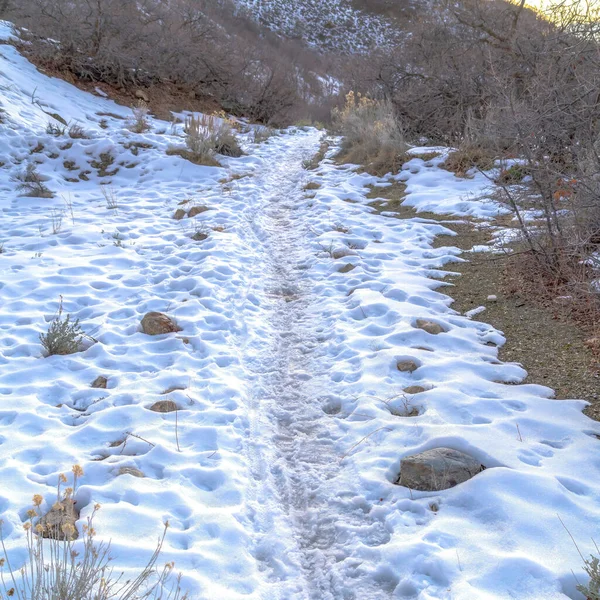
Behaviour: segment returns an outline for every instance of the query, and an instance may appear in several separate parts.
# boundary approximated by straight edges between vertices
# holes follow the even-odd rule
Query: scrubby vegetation
[[[72,320],[69,314],[63,317],[63,305],[61,296],[57,313],[55,317],[51,322],[47,332],[39,336],[41,342],[47,356],[58,355],[66,355],[78,352],[81,348],[82,341],[86,336],[79,323],[79,319]]]
[[[62,490],[60,485],[67,482],[66,475],[60,474],[57,493],[52,509],[61,518],[51,519],[40,514],[45,499],[37,493],[33,498],[33,507],[28,510],[24,527],[27,556],[22,567],[13,567],[2,534],[0,521],[0,543],[4,557],[0,559],[0,597],[21,600],[184,600],[188,597],[181,588],[179,579],[173,576],[173,562],[158,568],[157,563],[161,553],[168,525],[166,524],[154,552],[139,574],[131,578],[125,578],[123,573],[118,573],[111,564],[110,543],[97,541],[93,520],[101,505],[95,505],[82,530],[82,540],[77,541],[78,533],[74,525],[76,518],[73,513],[74,497],[77,491],[77,479],[84,474],[80,465],[73,465],[73,485]]]
[[[4,15],[27,27],[22,48],[38,64],[81,81],[105,83],[143,99],[139,89],[151,89],[169,82],[195,97],[208,97],[228,112],[267,124],[289,124],[302,118],[308,122],[331,114],[330,126],[344,137],[341,159],[360,164],[377,175],[401,169],[408,142],[455,146],[444,166],[463,178],[473,169],[486,171],[510,158],[520,162],[492,175],[501,190],[501,201],[512,209],[522,229],[524,260],[518,264],[536,273],[537,285],[596,303],[598,294],[593,284],[600,242],[600,70],[598,62],[600,31],[599,10],[586,0],[558,2],[543,14],[527,9],[524,0],[511,4],[496,0],[463,0],[452,5],[438,4],[427,10],[375,0],[354,0],[359,9],[385,17],[409,33],[401,43],[364,51],[341,61],[335,54],[319,55],[296,41],[276,36],[251,19],[231,1],[177,0],[168,3],[107,0],[62,2],[58,0],[5,1]],[[190,119],[186,124],[186,145],[169,151],[201,164],[217,164],[216,154],[239,156],[239,147],[226,121],[205,125]],[[131,128],[139,133],[147,129],[144,101],[135,107]],[[27,181],[23,189],[29,194],[49,195],[42,181]],[[49,133],[77,137],[84,132],[52,123]],[[268,130],[255,130],[254,141],[263,141]],[[524,217],[524,210],[539,216],[536,220]]]
[[[399,170],[406,159],[406,152],[408,146],[405,140],[402,127],[391,103],[386,100],[376,100],[350,91],[346,96],[344,106],[340,109],[333,109],[333,127],[343,136],[342,147],[342,159],[346,161],[365,165],[369,170],[382,175],[387,172]]]
[[[135,94],[138,88],[151,89],[168,83],[192,95],[198,95],[217,102],[227,111],[265,123],[286,123],[309,111],[319,111],[318,99],[323,98],[323,85],[318,76],[324,73],[324,61],[318,54],[302,47],[298,42],[281,38],[261,28],[230,0],[173,0],[169,2],[137,2],[133,0],[76,0],[66,3],[62,0],[5,0],[2,15],[27,28],[22,49],[35,62],[50,70],[84,82],[102,82]],[[143,121],[136,119],[138,129]]]
[[[585,0],[558,2],[542,14],[527,9],[524,2],[511,3],[464,0],[454,5],[430,12],[412,25],[411,35],[403,45],[388,51],[382,50],[355,59],[351,75],[353,87],[389,106],[408,139],[455,146],[459,149],[450,155],[444,166],[463,177],[473,168],[487,171],[498,159],[519,158],[519,165],[504,170],[495,180],[500,187],[499,200],[512,209],[521,227],[523,260],[518,261],[518,268],[524,269],[524,279],[535,278],[535,286],[551,295],[571,295],[590,314],[598,315],[598,253],[600,249],[600,106],[597,91],[600,87],[599,51],[600,12]]]

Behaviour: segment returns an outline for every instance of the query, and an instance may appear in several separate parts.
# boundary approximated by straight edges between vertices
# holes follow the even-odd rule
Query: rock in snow
[[[159,401],[150,406],[150,410],[157,412],[165,413],[177,411],[178,407],[174,401],[168,400],[162,400],[164,401]]]
[[[444,327],[437,323],[426,319],[416,319],[416,327],[425,331],[428,333],[435,335],[442,333],[446,331]]]
[[[407,394],[416,394],[421,393],[426,391],[426,388],[425,388],[421,386],[416,385],[412,386],[409,386],[405,388],[404,388],[403,392]]]
[[[142,329],[145,334],[152,335],[157,335],[181,331],[181,329],[176,325],[174,321],[164,314],[159,312],[148,312],[143,318],[141,322]]]
[[[102,389],[106,389],[108,381],[107,377],[103,376],[99,376],[92,382],[91,387],[93,388]]]
[[[468,480],[486,468],[470,455],[448,448],[437,448],[407,457],[401,460],[400,475],[397,483],[402,486],[421,491],[438,491],[448,489]]]
[[[404,360],[399,360],[397,363],[397,367],[398,371],[403,372],[407,372],[411,373],[418,369],[420,365],[415,361],[411,359]]]

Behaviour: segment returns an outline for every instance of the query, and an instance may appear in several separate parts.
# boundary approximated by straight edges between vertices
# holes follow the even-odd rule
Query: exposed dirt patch
[[[431,219],[445,223],[447,218],[450,222],[457,222],[461,220],[451,215],[446,216],[425,211],[418,212],[413,207],[402,205],[406,197],[406,185],[401,182],[394,182],[390,185],[385,187],[369,186],[371,191],[366,195],[367,199],[373,200],[368,204],[379,214],[384,213],[388,216],[400,219],[411,219],[417,217],[425,219]]]
[[[388,204],[373,205],[380,212],[394,212],[396,218],[412,218],[416,216],[437,221],[458,234],[437,236],[434,247],[454,246],[466,251],[460,256],[468,262],[451,264],[451,270],[461,275],[447,278],[453,285],[443,291],[455,300],[452,308],[463,313],[480,306],[485,306],[486,310],[478,317],[503,332],[508,342],[499,351],[499,360],[521,363],[528,372],[526,382],[544,385],[555,389],[557,399],[584,399],[592,403],[585,412],[593,419],[600,420],[600,366],[587,342],[591,335],[561,311],[559,307],[540,304],[532,294],[516,291],[510,262],[519,258],[500,258],[496,255],[467,252],[474,246],[488,243],[491,238],[490,224],[473,219],[459,219],[431,213],[416,213],[413,209],[401,205],[405,193],[400,183],[386,188],[374,188],[370,196],[389,199]],[[509,221],[501,216],[494,225],[508,226]],[[497,301],[487,301],[488,296],[497,296]]]
[[[174,112],[190,111],[216,115],[222,108],[215,99],[198,93],[193,88],[164,81],[141,90],[148,102],[149,112],[159,119],[172,122]],[[141,96],[135,94],[140,88],[133,86],[128,89],[114,86],[101,82],[82,81],[69,72],[50,68],[48,64],[41,64],[35,60],[36,56],[27,52],[27,47],[22,45],[18,48],[26,54],[27,58],[36,65],[39,71],[50,76],[60,78],[81,89],[94,95],[98,95],[96,89],[100,89],[112,100],[121,105],[131,107],[135,106]],[[120,118],[116,115],[105,115]]]
[[[545,385],[555,390],[557,399],[582,398],[593,403],[586,412],[590,417],[600,420],[600,368],[590,350],[584,343],[589,337],[583,329],[553,308],[538,304],[532,297],[514,290],[513,279],[511,275],[511,262],[519,258],[499,258],[495,255],[466,252],[461,256],[469,262],[452,264],[452,271],[460,273],[460,277],[452,278],[453,287],[443,290],[454,299],[453,308],[463,313],[482,305],[487,308],[478,318],[504,332],[507,342],[499,351],[500,360],[521,363],[528,372],[526,382]],[[483,243],[482,236],[489,239],[489,233],[472,225],[469,233],[466,224],[449,226],[460,234],[456,237],[440,237],[436,242],[441,246],[446,242],[462,248],[470,245]],[[488,296],[497,296],[497,301],[487,301]]]

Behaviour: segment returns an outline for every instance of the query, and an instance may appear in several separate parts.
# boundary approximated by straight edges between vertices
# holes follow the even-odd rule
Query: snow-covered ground
[[[0,192],[0,431],[0,509],[7,546],[15,564],[24,558],[22,523],[34,492],[44,494],[46,510],[53,504],[58,476],[77,462],[85,471],[75,498],[83,519],[100,502],[96,525],[100,538],[111,540],[116,566],[134,569],[147,560],[166,519],[170,522],[163,559],[175,561],[194,600],[250,598],[276,600],[452,599],[456,600],[580,598],[572,571],[583,582],[582,561],[559,517],[587,555],[600,517],[599,424],[582,415],[583,401],[553,401],[549,388],[523,383],[524,369],[497,359],[502,333],[452,309],[441,278],[461,252],[455,247],[432,248],[435,236],[449,231],[432,220],[387,218],[368,207],[366,184],[387,184],[326,159],[315,172],[301,166],[319,148],[320,132],[291,129],[259,146],[245,142],[246,157],[223,160],[224,168],[199,167],[164,151],[182,139],[167,124],[152,120],[152,131],[135,135],[125,125],[131,111],[42,75],[10,46],[0,47]],[[459,180],[431,162],[413,157],[400,176],[407,184],[408,204],[430,211],[487,217],[499,211],[485,196],[486,178]],[[469,481],[442,493],[417,492],[395,485],[402,457],[442,445],[471,453],[489,468]],[[76,355],[44,357],[39,338],[55,316],[61,296],[64,307],[97,342]],[[34,161],[54,198],[21,197],[16,178]],[[154,309],[172,316],[182,331],[155,337],[140,332],[141,317]],[[89,136],[78,140],[46,134],[49,111],[80,124]],[[433,319],[447,331],[435,336],[413,326],[417,318]],[[203,205],[210,208],[193,219],[173,220],[177,208]],[[155,413],[148,407],[165,398],[178,403],[178,413]],[[413,373],[398,372],[397,361],[408,358],[420,365]],[[101,186],[113,192],[119,208],[109,208]],[[90,388],[99,374],[108,377],[107,389]],[[114,160],[103,178],[98,171],[109,154]],[[411,384],[427,389],[420,394],[401,394]],[[200,242],[191,238],[197,231],[209,236]],[[400,416],[408,407],[419,416]]]

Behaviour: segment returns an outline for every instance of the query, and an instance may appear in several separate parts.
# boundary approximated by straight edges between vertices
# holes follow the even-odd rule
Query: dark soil
[[[450,270],[460,275],[446,278],[453,285],[444,289],[445,293],[454,299],[453,308],[462,313],[483,305],[487,309],[477,317],[505,333],[506,343],[499,351],[499,360],[521,363],[528,373],[525,382],[545,385],[555,390],[557,399],[583,399],[592,403],[585,411],[590,418],[600,421],[600,364],[592,352],[583,342],[591,336],[579,324],[569,319],[568,314],[560,314],[556,306],[548,306],[530,293],[515,290],[514,279],[511,275],[511,261],[519,259],[504,257],[494,254],[468,252],[473,246],[487,243],[490,239],[489,228],[483,223],[473,219],[463,219],[430,213],[417,213],[412,208],[401,205],[405,195],[404,185],[396,184],[386,188],[373,188],[370,197],[386,199],[374,201],[371,206],[381,213],[393,212],[393,217],[406,219],[417,217],[435,220],[456,232],[457,236],[437,236],[434,247],[454,246],[466,251],[460,256],[468,262],[453,263]],[[493,295],[498,298],[495,302],[486,299]]]

